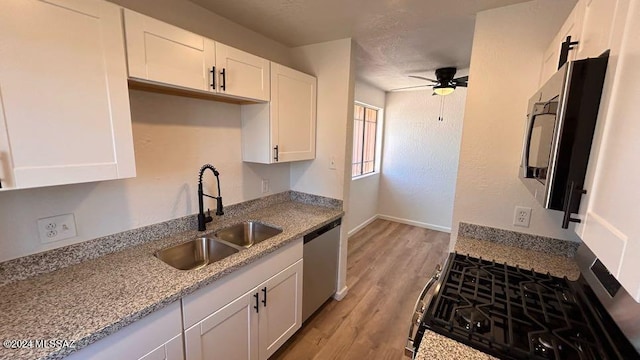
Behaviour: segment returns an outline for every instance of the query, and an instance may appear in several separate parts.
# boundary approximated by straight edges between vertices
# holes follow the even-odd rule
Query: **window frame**
[[[384,109],[373,105],[358,101],[354,101],[354,110],[352,113],[352,122],[355,126],[355,106],[360,106],[364,108],[364,111],[362,133],[363,142],[360,150],[362,154],[361,167],[361,172],[364,167],[364,157],[365,143],[364,139],[366,134],[365,130],[366,126],[366,110],[368,109],[376,111],[376,115],[374,145],[373,170],[370,172],[353,175],[353,166],[357,164],[354,161],[353,152],[352,150],[351,171],[351,176],[352,180],[364,178],[380,173],[381,159],[381,145],[382,139],[383,117],[383,113]],[[355,136],[355,131],[352,137],[353,139]],[[355,146],[355,141],[353,145]]]

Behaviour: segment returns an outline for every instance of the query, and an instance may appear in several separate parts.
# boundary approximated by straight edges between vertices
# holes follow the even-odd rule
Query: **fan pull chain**
[[[440,109],[440,111],[438,119],[439,121],[443,121],[444,120],[443,116],[444,106],[445,96],[440,96],[441,100]]]

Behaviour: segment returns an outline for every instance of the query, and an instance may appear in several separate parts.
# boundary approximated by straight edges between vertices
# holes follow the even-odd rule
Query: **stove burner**
[[[459,308],[455,310],[455,318],[459,325],[465,329],[469,331],[473,331],[477,333],[484,334],[491,330],[491,320],[480,311],[474,308],[470,307],[466,307],[464,308]]]
[[[472,283],[475,283],[481,279],[487,279],[491,277],[491,275],[488,271],[478,268],[469,268],[465,270],[466,275],[466,281],[468,281]]]
[[[537,283],[529,282],[523,285],[524,290],[526,290],[532,292],[539,293],[537,292],[544,294],[549,292],[549,289],[543,285]]]
[[[563,347],[561,343],[560,339],[553,335],[546,333],[536,334],[532,335],[531,340],[536,354],[550,359],[554,359],[556,351],[560,353],[563,351]]]

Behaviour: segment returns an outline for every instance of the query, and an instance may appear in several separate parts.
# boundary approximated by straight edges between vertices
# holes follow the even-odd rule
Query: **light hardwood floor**
[[[383,220],[377,220],[350,237],[348,247],[347,296],[341,301],[330,300],[313,316],[303,326],[279,351],[272,356],[271,360],[340,359],[402,359],[410,320],[416,299],[433,272],[436,264],[442,264],[448,250],[449,234]]]

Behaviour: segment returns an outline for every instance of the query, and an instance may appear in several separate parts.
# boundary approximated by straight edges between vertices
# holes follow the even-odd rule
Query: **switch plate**
[[[528,228],[530,224],[531,214],[532,209],[528,207],[516,206],[515,210],[514,215],[513,223],[515,226],[526,227]]]
[[[334,170],[336,169],[336,163],[335,156],[331,156],[330,159],[329,169]]]
[[[74,214],[65,214],[61,215],[39,219],[37,221],[39,236],[42,243],[49,243],[77,236],[77,233]]]
[[[270,191],[269,180],[267,179],[262,179],[262,193],[268,193]]]

